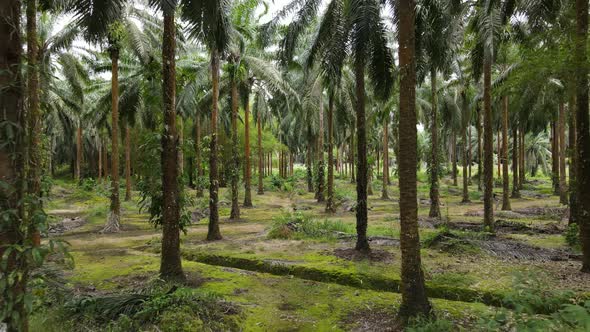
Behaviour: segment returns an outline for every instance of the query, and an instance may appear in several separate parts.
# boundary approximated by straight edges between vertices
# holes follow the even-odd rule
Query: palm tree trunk
[[[588,0],[576,0],[576,15],[577,21],[575,58],[576,62],[577,94],[576,102],[577,106],[576,128],[577,136],[577,165],[576,176],[578,207],[578,215],[577,220],[580,227],[580,238],[582,246],[583,258],[582,272],[590,272],[590,133],[588,101],[588,82],[587,55],[586,44],[587,46],[588,22]]]
[[[102,183],[102,169],[103,157],[101,140],[99,137],[98,150],[98,182],[101,183]]]
[[[0,211],[17,210],[17,215],[8,222],[3,222],[0,231],[0,256],[3,262],[0,266],[0,272],[3,277],[13,273],[24,272],[22,278],[15,278],[15,282],[6,285],[2,292],[3,301],[8,298],[12,305],[12,310],[3,311],[8,314],[5,320],[7,331],[28,331],[28,317],[24,299],[28,276],[26,265],[25,255],[10,254],[6,254],[7,246],[24,244],[24,239],[20,230],[24,214],[20,201],[23,197],[24,179],[24,158],[17,157],[25,155],[25,132],[20,128],[26,128],[22,77],[20,73],[22,50],[20,21],[21,17],[21,1],[13,0],[2,0],[0,4],[0,38],[2,45],[0,52],[0,96],[3,110],[0,114],[0,121],[5,121],[9,124],[14,124],[15,134],[13,144],[0,144],[0,180],[7,185],[0,186]],[[14,214],[5,213],[9,217]]]
[[[452,141],[451,152],[452,164],[453,182],[453,186],[458,186],[458,177],[457,156],[457,148],[456,144],[457,138],[456,139],[456,134],[453,130],[452,135]]]
[[[273,167],[272,156],[273,152],[271,152],[273,151],[269,152],[269,175],[272,176],[273,174]]]
[[[493,137],[491,99],[491,56],[487,55],[484,60],[484,129],[484,175],[483,187],[484,189],[484,228],[488,231],[493,232],[494,230],[493,192]]]
[[[131,137],[130,128],[128,124],[126,124],[125,143],[125,168],[126,186],[126,190],[125,201],[130,201],[131,199],[131,142]]]
[[[319,122],[318,145],[318,164],[317,185],[317,189],[316,198],[318,203],[324,202],[325,198],[324,192],[325,188],[324,177],[325,177],[324,168],[324,128],[323,105],[323,90],[319,97]]]
[[[519,189],[522,189],[525,181],[526,171],[525,147],[525,133],[524,128],[521,128],[520,133],[520,163],[519,184]]]
[[[334,148],[333,139],[333,118],[335,97],[333,91],[331,91],[329,97],[328,120],[327,118],[328,124],[328,175],[327,192],[326,209],[325,209],[327,213],[333,213],[336,211],[334,203],[334,161],[333,152]]]
[[[28,182],[27,190],[28,194],[37,199],[31,201],[29,212],[29,218],[42,209],[41,192],[41,169],[42,165],[41,152],[41,121],[39,91],[39,72],[37,64],[39,58],[37,32],[37,0],[28,0],[26,13],[27,17],[27,61],[28,65],[27,70],[28,76],[27,89],[29,106],[27,114],[28,118],[28,172],[27,176]],[[35,223],[29,221],[28,230],[31,241],[34,246],[40,246],[40,233]]]
[[[244,119],[245,135],[244,139],[245,149],[245,154],[244,158],[245,166],[244,187],[245,186],[244,200],[243,207],[252,207],[251,190],[251,180],[252,172],[250,160],[250,121],[250,102],[249,91],[247,90],[244,97],[244,112],[245,116]]]
[[[399,154],[400,220],[400,243],[402,256],[401,261],[401,284],[402,302],[400,308],[400,316],[405,317],[423,315],[428,316],[431,312],[431,307],[426,294],[420,254],[420,243],[418,230],[417,181],[416,173],[417,157],[417,140],[415,94],[416,77],[415,66],[415,20],[414,16],[415,0],[403,0],[398,3],[399,20],[398,24],[399,38],[400,92],[399,143],[401,147]]]
[[[183,151],[184,141],[184,119],[181,115],[178,118],[177,135],[178,133],[178,159],[179,175],[182,176],[184,172],[184,155]]]
[[[196,187],[197,191],[196,196],[200,198],[204,196],[203,188],[202,183],[203,170],[201,156],[201,120],[199,115],[197,114],[194,121],[195,129],[195,153],[196,175]]]
[[[568,137],[569,141],[569,154],[570,158],[569,171],[569,207],[570,211],[568,223],[571,224],[577,223],[577,198],[576,177],[577,165],[576,161],[577,155],[576,147],[577,143],[576,134],[576,96],[575,91],[571,93],[568,107],[569,113],[569,133]]]
[[[355,161],[355,157],[354,146],[355,148],[354,142],[355,144],[354,135],[354,129],[352,129],[350,139],[350,149],[351,169],[351,183],[356,183],[355,174],[356,165]]]
[[[232,133],[232,153],[234,162],[231,174],[231,205],[230,220],[238,220],[240,217],[240,211],[238,201],[238,187],[240,167],[239,165],[238,150],[237,115],[238,117],[238,93],[236,77],[232,77],[231,82],[231,101],[232,115],[231,119]],[[240,61],[234,60],[234,65],[237,65]]]
[[[111,197],[110,208],[106,224],[102,231],[104,233],[109,233],[118,232],[120,229],[120,210],[119,187],[119,149],[118,145],[119,129],[119,120],[118,103],[119,99],[118,78],[118,69],[119,49],[113,46],[110,51],[112,66],[111,90],[112,92],[112,112],[111,149],[112,153],[111,160]]]
[[[508,151],[508,96],[504,96],[503,99],[502,126],[502,152],[501,156],[503,169],[503,191],[502,210],[511,210],[510,197],[509,178]]]
[[[473,158],[472,151],[472,133],[471,124],[468,124],[468,155],[467,159],[468,167],[468,182],[469,186],[471,184],[472,174],[472,162]]]
[[[217,140],[218,134],[217,130],[218,114],[219,84],[219,52],[215,47],[211,52],[212,89],[213,96],[212,97],[213,101],[210,125],[211,127],[210,158],[210,170],[209,175],[210,179],[209,194],[209,207],[210,211],[207,240],[218,240],[222,239],[219,226],[218,201],[219,182],[217,170]]]
[[[82,144],[82,131],[81,124],[80,122],[76,131],[76,156],[75,179],[77,183],[80,183],[81,179],[81,173],[82,151],[83,153]]]
[[[568,191],[566,179],[566,164],[565,160],[566,152],[565,129],[566,125],[565,122],[566,120],[565,107],[562,101],[559,106],[558,134],[559,146],[559,164],[560,176],[559,180],[560,198],[560,203],[564,205],[568,205],[568,196],[567,198]]]
[[[307,155],[306,160],[307,176],[306,174],[307,188],[308,192],[314,192],[313,183],[312,164],[313,166],[312,159],[312,154],[313,156],[312,147],[313,146],[310,141],[310,143],[307,147]]]
[[[363,59],[357,59],[354,68],[355,72],[356,90],[356,127],[358,143],[357,149],[358,157],[358,163],[356,187],[357,191],[356,221],[357,241],[355,249],[359,251],[369,251],[370,249],[367,237],[368,214],[367,207],[367,187],[368,177],[367,152],[366,129],[365,100],[365,77],[364,73],[365,71]]]
[[[176,88],[175,53],[175,34],[174,12],[164,13],[164,25],[162,54],[163,74],[164,129],[162,140],[162,191],[163,195],[162,214],[162,242],[160,276],[166,280],[184,280],[185,276],[182,269],[180,251],[180,227],[179,184],[178,180],[179,174],[178,134],[176,124],[176,109],[175,102]]]
[[[513,137],[512,160],[513,184],[512,193],[511,198],[520,198],[519,185],[519,162],[518,158],[519,152],[519,145],[518,143],[519,139],[517,126],[513,126],[513,131],[512,135]]]
[[[433,68],[430,73],[431,87],[431,92],[432,108],[430,128],[431,140],[431,151],[430,174],[430,206],[429,217],[434,218],[441,218],[439,195],[439,181],[438,172],[439,168],[438,159],[438,116],[437,105],[436,82],[436,72]]]
[[[559,182],[560,175],[559,164],[559,143],[560,145],[558,134],[558,130],[556,121],[553,121],[551,125],[551,136],[552,158],[552,179],[553,189],[554,195],[560,195]]]
[[[103,168],[105,183],[108,179],[109,170],[108,165],[109,165],[108,160],[108,154],[107,145],[105,141],[103,145]]]
[[[262,134],[261,117],[260,110],[257,114],[257,127],[258,159],[258,187],[257,194],[261,195],[264,194],[263,178],[264,176],[264,154],[262,144]]]
[[[389,115],[388,113],[384,120],[383,127],[383,176],[382,195],[382,199],[389,199],[388,193],[387,186],[389,182],[388,152],[388,125]]]
[[[500,129],[498,129],[497,134],[497,176],[499,179],[502,178],[502,172],[501,161],[502,157],[501,136]]]
[[[476,111],[477,113],[476,129],[477,133],[477,137],[478,171],[478,191],[482,192],[483,188],[483,182],[484,178],[483,173],[483,160],[482,137],[482,130],[481,113],[480,108],[478,103]]]
[[[470,202],[468,184],[469,186],[468,173],[468,165],[467,167],[468,159],[468,142],[467,128],[463,128],[463,144],[462,148],[463,154],[463,180],[462,203],[466,203]]]

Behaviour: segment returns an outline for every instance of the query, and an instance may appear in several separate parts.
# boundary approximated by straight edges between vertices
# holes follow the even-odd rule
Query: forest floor
[[[265,179],[265,195],[257,195],[254,187],[252,193],[254,208],[241,208],[241,221],[229,221],[230,201],[228,188],[221,188],[220,217],[223,240],[212,242],[205,241],[207,230],[207,198],[198,198],[190,209],[193,221],[182,238],[183,267],[190,280],[188,287],[212,292],[240,308],[239,327],[247,331],[305,331],[328,330],[381,331],[390,330],[401,299],[399,292],[400,267],[398,186],[395,179],[388,188],[390,200],[381,199],[381,181],[373,181],[374,195],[369,197],[369,233],[372,252],[370,256],[360,256],[352,250],[355,241],[354,184],[344,178],[336,180],[337,213],[325,214],[325,204],[315,202],[314,193],[307,193],[304,179],[296,176],[286,181]],[[470,186],[471,203],[461,203],[461,187],[453,186],[448,178],[441,181],[442,222],[428,219],[429,203],[427,177],[422,174],[419,184],[419,215],[422,261],[429,294],[437,316],[468,330],[481,323],[481,318],[493,316],[518,296],[537,296],[531,310],[541,314],[550,309],[546,302],[587,298],[590,293],[590,276],[580,273],[580,252],[567,245],[564,237],[567,227],[566,210],[552,194],[551,183],[545,178],[529,179],[519,199],[511,199],[512,211],[496,211],[496,235],[485,233],[482,226],[483,205],[476,184]],[[73,268],[58,268],[75,296],[100,296],[125,292],[140,288],[158,276],[161,231],[148,223],[149,215],[139,211],[139,195],[135,192],[131,201],[122,203],[122,232],[115,234],[99,234],[105,221],[109,203],[106,183],[85,190],[69,181],[55,180],[46,208],[50,218],[50,238],[67,240],[75,264]],[[64,330],[62,323],[35,314],[32,326],[43,326],[43,331]],[[501,197],[501,188],[497,187],[497,197]]]

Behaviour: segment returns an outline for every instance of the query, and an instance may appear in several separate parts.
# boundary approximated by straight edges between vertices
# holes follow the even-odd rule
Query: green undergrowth
[[[353,229],[350,224],[346,224],[340,221],[334,221],[326,219],[322,221],[318,221],[314,219],[309,215],[297,212],[295,213],[285,212],[273,218],[273,222],[270,227],[267,237],[270,239],[302,239],[307,238],[316,239],[320,238],[333,239],[342,234],[353,234]]]

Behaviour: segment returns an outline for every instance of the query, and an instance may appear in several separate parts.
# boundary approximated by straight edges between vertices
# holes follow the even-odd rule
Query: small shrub
[[[92,178],[86,178],[82,180],[81,181],[80,186],[83,190],[88,191],[93,191],[96,185],[96,181]]]
[[[283,213],[274,218],[268,234],[268,238],[273,239],[284,239],[319,238],[334,238],[340,233],[348,233],[351,231],[349,226],[339,221],[334,221],[328,220],[318,221],[305,214],[298,212],[294,213]]]

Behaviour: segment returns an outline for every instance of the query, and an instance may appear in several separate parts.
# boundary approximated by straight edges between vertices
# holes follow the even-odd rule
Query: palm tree
[[[226,50],[229,40],[231,26],[228,17],[228,0],[217,1],[213,0],[181,0],[182,16],[189,24],[189,30],[193,37],[201,38],[210,51],[212,79],[212,108],[210,126],[211,137],[210,148],[210,155],[209,176],[210,180],[209,189],[209,225],[207,237],[208,240],[219,240],[222,238],[219,227],[218,196],[219,187],[218,168],[217,164],[218,138],[217,124],[218,120],[220,53]]]
[[[420,247],[417,218],[417,180],[416,176],[417,154],[417,140],[415,94],[416,77],[415,42],[415,2],[411,0],[396,1],[396,13],[398,24],[400,80],[400,109],[399,132],[399,144],[405,148],[399,150],[400,222],[400,243],[402,254],[402,284],[401,288],[402,298],[402,303],[400,307],[400,316],[405,317],[420,315],[429,315],[431,311],[431,306],[426,295],[424,276],[421,266]]]
[[[355,249],[361,251],[370,251],[366,233],[367,227],[367,185],[369,172],[367,162],[366,116],[365,111],[366,106],[365,75],[367,67],[377,96],[384,100],[388,97],[393,87],[393,57],[387,43],[384,24],[380,16],[381,9],[379,2],[372,0],[352,1],[332,0],[328,5],[318,29],[315,46],[310,51],[309,60],[312,64],[315,58],[322,55],[325,62],[336,68],[342,65],[348,53],[350,53],[355,80],[356,101],[355,102],[358,163],[357,176],[357,194],[356,217],[357,242]],[[308,0],[302,3],[294,21],[289,24],[286,35],[281,42],[279,54],[284,63],[292,58],[296,43],[304,27],[310,24],[318,9],[320,1],[316,0]],[[278,21],[295,8],[298,2],[287,6],[270,22],[266,24],[263,28],[268,30],[276,25]]]
[[[588,70],[585,64],[587,61],[587,53],[586,49],[588,30],[588,0],[576,0],[575,4],[576,12],[576,40],[574,57],[576,72],[576,103],[577,109],[576,116],[577,156],[576,183],[577,187],[578,217],[577,221],[580,226],[580,236],[583,255],[582,272],[590,273],[590,223],[587,213],[590,209],[590,127],[588,103],[589,102],[588,91]]]

